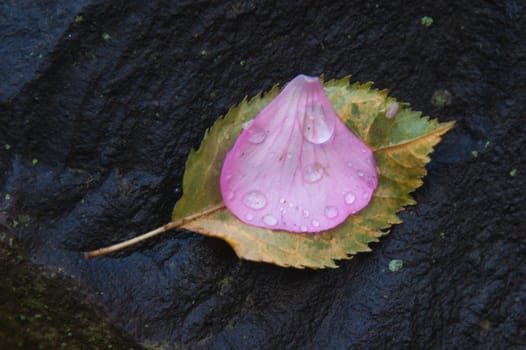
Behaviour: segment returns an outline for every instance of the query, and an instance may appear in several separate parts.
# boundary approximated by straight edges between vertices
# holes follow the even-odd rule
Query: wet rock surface
[[[126,3],[114,1],[26,2],[1,4],[0,122],[0,220],[17,232],[17,238],[34,263],[75,276],[92,303],[102,307],[114,324],[140,343],[165,348],[295,349],[438,348],[520,348],[526,338],[526,249],[524,196],[525,178],[526,128],[524,124],[526,15],[524,5],[514,0],[476,5],[466,1],[383,2],[371,3],[336,1],[324,4],[307,1],[293,6],[278,2],[234,1],[229,2],[199,1]],[[128,238],[168,222],[174,202],[179,198],[185,159],[191,148],[198,146],[206,129],[232,105],[277,83],[284,84],[299,73],[336,78],[351,74],[354,81],[374,81],[377,88],[390,88],[392,96],[444,121],[457,120],[456,126],[436,149],[423,187],[413,195],[419,204],[400,214],[405,221],[373,247],[373,252],[342,263],[338,270],[300,271],[238,260],[225,242],[179,230],[108,257],[85,261],[80,253]],[[403,267],[395,273],[388,268],[392,259],[403,260]],[[431,26],[421,24],[423,15],[434,18]]]
[[[2,283],[0,287],[0,349],[7,349],[89,349],[139,349],[131,337],[123,335],[121,330],[114,326],[102,312],[86,301],[76,282],[65,274],[62,268],[49,269],[43,266],[36,267],[30,262],[12,234],[5,227],[0,227],[0,276]]]

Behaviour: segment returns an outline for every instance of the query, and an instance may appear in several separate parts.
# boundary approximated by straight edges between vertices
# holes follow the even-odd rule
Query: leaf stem
[[[175,228],[181,227],[185,224],[198,218],[207,215],[208,215],[225,207],[222,202],[221,204],[207,209],[201,212],[171,222],[153,230],[128,240],[109,246],[90,251],[84,253],[84,258],[89,259],[109,254],[126,248],[154,237]]]

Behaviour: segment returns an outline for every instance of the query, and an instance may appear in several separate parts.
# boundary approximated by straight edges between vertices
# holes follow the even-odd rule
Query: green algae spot
[[[441,108],[451,104],[451,93],[447,90],[435,90],[433,94],[431,100],[432,105],[436,107]]]
[[[403,260],[399,259],[394,259],[389,262],[389,266],[388,267],[391,272],[397,272],[401,270],[403,266]]]
[[[31,219],[29,215],[21,215],[19,216],[18,217],[18,221],[25,226],[29,223]]]
[[[433,23],[434,21],[432,17],[428,16],[423,16],[421,19],[421,25],[425,27],[430,27]]]

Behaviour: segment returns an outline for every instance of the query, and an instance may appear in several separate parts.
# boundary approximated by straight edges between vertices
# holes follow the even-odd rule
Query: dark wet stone
[[[59,348],[76,349],[142,349],[129,336],[123,335],[121,330],[114,326],[102,312],[88,303],[74,280],[65,275],[63,268],[37,267],[30,262],[14,236],[2,227],[0,227],[0,281],[0,349],[55,349]]]
[[[1,4],[2,63],[0,86],[0,219],[13,228],[34,263],[60,269],[75,277],[92,303],[102,307],[115,324],[139,342],[172,348],[235,349],[258,348],[346,349],[393,348],[520,348],[526,338],[526,252],[524,195],[525,181],[526,128],[524,123],[526,36],[524,6],[516,1],[477,4],[467,1],[300,2],[292,6],[283,2],[235,1],[124,2],[114,1],[78,1],[59,6],[53,2],[23,2]],[[353,73],[352,81],[375,81],[377,87],[390,89],[393,96],[443,121],[457,120],[456,126],[436,149],[424,186],[414,193],[419,204],[402,213],[403,223],[373,247],[373,252],[342,263],[339,270],[299,271],[238,260],[224,242],[179,230],[114,255],[86,262],[80,252],[126,239],[167,222],[180,192],[184,163],[191,148],[198,146],[206,129],[232,105],[277,83],[283,84],[300,73],[336,78]],[[436,107],[430,102],[436,90],[448,90],[452,103]],[[388,270],[392,259],[402,259],[404,267],[395,274]],[[421,26],[422,16],[433,17],[433,26]]]

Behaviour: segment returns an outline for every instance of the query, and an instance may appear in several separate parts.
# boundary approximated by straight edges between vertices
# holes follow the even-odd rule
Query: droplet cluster
[[[230,152],[226,156],[221,175],[221,191],[225,205],[241,220],[248,224],[271,229],[281,229],[294,232],[320,232],[334,227],[368,203],[377,183],[374,158],[371,151],[341,122],[327,99],[318,78],[300,76],[291,83],[249,123],[244,124],[242,134]]]

